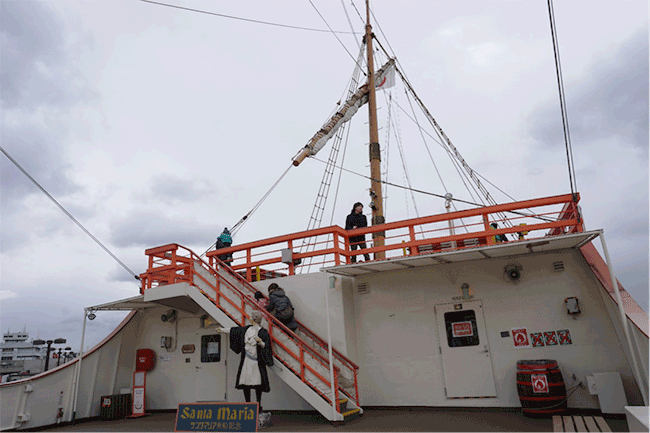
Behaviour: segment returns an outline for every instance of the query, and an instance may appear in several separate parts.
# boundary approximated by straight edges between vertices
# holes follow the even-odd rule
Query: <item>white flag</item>
[[[376,84],[376,89],[382,90],[387,89],[395,85],[395,67],[394,63],[391,63],[377,78],[375,82]]]

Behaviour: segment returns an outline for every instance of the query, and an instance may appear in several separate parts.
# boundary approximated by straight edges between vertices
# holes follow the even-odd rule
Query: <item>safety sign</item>
[[[466,321],[462,322],[458,322],[452,323],[452,334],[454,338],[461,337],[472,336],[473,334],[472,325],[470,321]]]
[[[562,345],[567,345],[572,344],[572,342],[570,333],[571,332],[567,329],[563,330],[558,330],[557,333],[559,340],[559,344]]]
[[[530,343],[528,338],[528,334],[526,328],[513,328],[511,331],[513,338],[515,348],[516,347],[530,347]]]
[[[558,344],[558,342],[557,335],[555,331],[546,331],[548,332],[544,332],[545,345],[548,346],[553,346]]]
[[[544,346],[544,340],[543,335],[540,331],[536,333],[532,333],[530,334],[532,342],[532,347]]]
[[[549,388],[547,378],[543,373],[538,375],[531,375],[532,388],[534,393],[549,393]]]

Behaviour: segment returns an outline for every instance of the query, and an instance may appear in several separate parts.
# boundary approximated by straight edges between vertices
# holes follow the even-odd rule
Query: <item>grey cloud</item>
[[[134,277],[121,266],[117,265],[113,271],[109,274],[108,278],[110,281],[114,281],[131,283],[135,286],[141,284]],[[126,263],[126,264],[134,273],[138,274],[145,271],[145,269],[141,264],[133,265]]]
[[[607,139],[615,136],[643,150],[647,156],[648,141],[648,34],[646,29],[638,32],[623,45],[620,50],[611,57],[598,59],[582,83],[565,86],[567,94],[567,105],[572,143],[576,146],[587,145],[596,139]],[[558,146],[564,144],[559,105],[556,97],[549,105],[538,110],[531,119],[531,136],[545,146]]]
[[[130,214],[121,219],[112,223],[111,243],[119,247],[127,247],[134,246],[146,248],[173,243],[178,243],[185,246],[196,245],[203,245],[207,246],[214,242],[219,234],[218,229],[224,226],[216,222],[210,223],[203,223],[192,220],[186,215],[180,215],[174,218],[155,212]]]
[[[149,180],[148,185],[149,191],[145,197],[156,197],[156,202],[166,198],[180,202],[189,202],[198,199],[206,199],[217,194],[217,188],[215,184],[208,180],[200,179],[185,179],[170,173],[162,173],[154,176]]]
[[[1,99],[4,109],[18,107],[24,109],[42,105],[54,105],[73,104],[81,100],[89,100],[97,96],[84,83],[85,81],[78,70],[66,68],[67,60],[71,55],[67,52],[63,35],[64,27],[54,12],[48,9],[45,3],[33,1],[2,1],[0,5],[0,17],[1,39],[0,61],[2,65],[0,76]]]

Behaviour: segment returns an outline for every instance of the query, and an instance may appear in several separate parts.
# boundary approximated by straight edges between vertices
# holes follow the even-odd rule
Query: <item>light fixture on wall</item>
[[[173,309],[167,312],[167,313],[162,315],[161,317],[161,321],[164,322],[168,322],[173,323],[177,318],[177,311]]]
[[[462,297],[464,300],[468,300],[472,297],[470,293],[470,289],[469,284],[465,283],[464,282],[461,286],[461,291]]]
[[[521,278],[521,272],[523,268],[520,264],[516,263],[508,263],[504,268],[504,277],[507,281],[516,282]]]

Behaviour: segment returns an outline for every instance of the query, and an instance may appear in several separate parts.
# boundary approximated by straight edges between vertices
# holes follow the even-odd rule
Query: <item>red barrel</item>
[[[560,370],[557,361],[541,359],[543,360],[521,360],[517,362],[517,375],[516,377],[518,393],[524,415],[531,416],[544,416],[548,414],[555,414],[563,412],[567,407],[567,396],[566,387]]]

